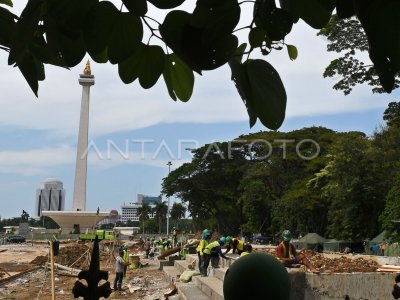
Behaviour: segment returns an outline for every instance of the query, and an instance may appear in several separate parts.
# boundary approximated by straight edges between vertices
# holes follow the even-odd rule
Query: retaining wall
[[[292,285],[291,292],[291,300],[344,300],[346,296],[353,300],[386,300],[393,299],[391,292],[395,282],[394,279],[397,274],[393,273],[371,272],[373,273],[344,273],[322,274],[318,274],[298,272],[289,270],[289,273]]]

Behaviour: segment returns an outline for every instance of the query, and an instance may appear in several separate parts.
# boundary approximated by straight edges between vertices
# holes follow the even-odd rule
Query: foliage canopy
[[[400,2],[393,0],[279,0],[257,0],[253,1],[223,0],[198,0],[191,11],[180,10],[179,6],[186,0],[121,0],[121,9],[117,8],[112,2],[95,0],[28,0],[25,8],[19,17],[11,12],[12,0],[2,0],[0,4],[0,48],[9,52],[8,63],[19,68],[34,93],[38,94],[38,82],[45,79],[45,64],[69,68],[79,64],[87,53],[95,62],[117,64],[119,76],[126,84],[137,80],[144,89],[151,88],[162,75],[170,97],[175,100],[188,101],[192,94],[194,79],[193,71],[199,74],[206,70],[213,70],[228,63],[232,71],[232,78],[247,109],[252,127],[258,119],[270,129],[278,129],[284,120],[287,99],[285,89],[278,73],[270,63],[263,59],[253,59],[249,56],[256,49],[266,56],[273,50],[280,50],[286,47],[290,59],[297,59],[297,47],[285,43],[285,38],[300,19],[315,29],[321,29],[328,23],[335,8],[339,17],[345,19],[355,16],[359,19],[367,37],[369,54],[380,84],[386,92],[391,92],[395,86],[395,77],[400,68],[400,44],[399,40]],[[243,17],[242,5],[251,5],[253,13],[251,23],[242,28],[236,28]],[[157,20],[149,16],[149,6],[161,10],[169,10],[164,20]],[[241,29],[249,31],[247,42],[240,43],[236,32]]]

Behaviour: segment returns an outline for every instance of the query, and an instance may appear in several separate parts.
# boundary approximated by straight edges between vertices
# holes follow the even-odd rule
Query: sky
[[[202,76],[196,75],[194,92],[189,102],[184,103],[170,99],[162,77],[153,88],[144,91],[137,82],[126,85],[119,79],[117,65],[91,63],[92,73],[95,77],[95,85],[91,87],[89,137],[90,149],[88,158],[87,209],[118,210],[123,203],[135,202],[138,194],[152,195],[156,196],[160,194],[162,179],[168,175],[167,161],[172,161],[171,171],[191,159],[189,148],[195,148],[214,141],[228,141],[241,135],[267,129],[258,122],[253,128],[249,128],[246,110],[230,77],[230,70],[226,65],[215,71],[204,72]],[[57,178],[63,182],[66,193],[66,209],[72,208],[72,200],[80,106],[82,88],[78,83],[79,74],[83,72],[88,57],[70,71],[46,65],[46,80],[40,83],[38,99],[32,92],[17,68],[7,65],[7,52],[1,51],[0,56],[0,85],[2,93],[0,100],[0,180],[1,218],[8,218],[20,215],[23,209],[34,216],[36,190],[45,178]],[[310,126],[324,126],[337,131],[357,130],[370,134],[383,123],[382,115],[388,103],[397,99],[399,93],[380,95],[372,94],[367,86],[356,88],[348,97],[332,89],[334,79],[323,79],[322,74],[324,69],[336,55],[326,52],[326,40],[316,36],[316,31],[300,21],[288,36],[286,42],[297,46],[300,56],[294,61],[290,60],[285,50],[275,52],[265,58],[278,70],[284,83],[288,97],[286,118],[279,131],[288,131]],[[18,2],[13,12],[20,10],[24,2]],[[245,18],[242,24],[250,23]],[[247,36],[245,31],[240,38]],[[260,57],[255,53],[252,58]]]

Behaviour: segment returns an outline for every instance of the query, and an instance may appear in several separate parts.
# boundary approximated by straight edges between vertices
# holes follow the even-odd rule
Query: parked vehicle
[[[273,243],[274,238],[272,237],[274,236],[263,234],[257,234],[253,235],[253,243],[260,244],[264,244]]]
[[[11,235],[6,237],[6,242],[9,243],[25,243],[26,241],[25,237],[21,235]]]

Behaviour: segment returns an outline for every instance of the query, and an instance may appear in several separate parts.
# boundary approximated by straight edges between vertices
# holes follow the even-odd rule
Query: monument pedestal
[[[30,233],[29,223],[20,223],[19,226],[19,234],[22,235],[26,236],[27,235]]]
[[[108,211],[99,212],[93,211],[42,211],[42,216],[47,216],[53,219],[62,229],[62,230],[73,231],[74,225],[78,224],[81,232],[83,232],[87,229],[91,229],[95,227],[100,221],[109,216],[110,212]]]

